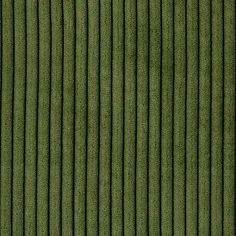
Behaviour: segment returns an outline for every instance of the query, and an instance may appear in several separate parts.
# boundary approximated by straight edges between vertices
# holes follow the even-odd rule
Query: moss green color
[[[236,186],[235,127],[236,31],[236,0],[34,0],[0,0],[0,235],[90,235],[141,235],[222,235],[231,236],[236,235]]]

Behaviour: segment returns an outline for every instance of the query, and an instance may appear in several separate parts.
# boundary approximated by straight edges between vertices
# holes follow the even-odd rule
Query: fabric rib
[[[236,45],[236,5],[234,0],[68,0],[0,0],[0,182],[0,235],[236,235],[236,205],[235,111]]]

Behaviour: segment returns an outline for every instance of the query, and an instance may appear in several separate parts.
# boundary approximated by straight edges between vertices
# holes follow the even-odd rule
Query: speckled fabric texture
[[[236,47],[236,0],[0,0],[0,7],[0,166],[0,236],[69,235],[111,235],[145,235],[232,236],[236,235],[236,202],[235,113]]]

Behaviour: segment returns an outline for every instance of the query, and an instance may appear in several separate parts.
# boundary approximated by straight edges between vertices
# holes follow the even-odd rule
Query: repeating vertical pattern
[[[198,214],[199,218],[199,226],[198,231],[200,235],[209,235],[211,232],[211,196],[211,152],[211,86],[211,34],[208,33],[211,32],[211,5],[210,1],[199,1],[199,32],[200,36],[199,41],[199,85],[199,145],[199,157],[198,161],[199,169],[199,175],[198,182],[199,186],[198,190],[199,198],[199,210]]]
[[[236,235],[236,181],[235,131],[236,27],[236,5],[234,0],[53,0],[0,0],[0,235]]]

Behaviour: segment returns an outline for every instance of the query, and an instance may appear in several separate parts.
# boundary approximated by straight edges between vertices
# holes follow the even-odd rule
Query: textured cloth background
[[[235,202],[235,101],[236,35],[235,0],[63,0],[1,0],[0,10],[1,104],[0,208],[0,235],[7,235],[132,235],[236,235]]]

